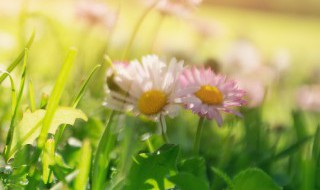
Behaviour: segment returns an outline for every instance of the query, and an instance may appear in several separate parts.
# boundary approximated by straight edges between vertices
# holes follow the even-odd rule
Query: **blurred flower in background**
[[[166,15],[171,15],[184,18],[188,17],[191,11],[203,1],[201,0],[158,0],[158,2],[150,0],[146,0],[145,3],[149,6],[153,4],[154,3],[156,3],[156,8],[161,14]]]
[[[15,37],[10,34],[6,33],[0,32],[0,51],[9,51],[16,47],[16,41]]]
[[[278,49],[274,54],[271,60],[271,64],[275,69],[278,73],[282,73],[288,71],[291,65],[291,56],[287,49]]]
[[[309,85],[303,86],[297,89],[296,94],[296,101],[298,108],[303,109],[301,110],[316,112],[320,112],[320,85],[318,84],[316,85]]]
[[[76,6],[76,13],[77,17],[85,22],[89,25],[101,25],[106,27],[110,29],[113,27],[117,19],[117,15],[115,11],[112,10],[104,3],[99,2],[95,1],[91,1],[87,0],[89,1],[80,1]]]
[[[191,25],[198,33],[202,38],[209,38],[222,36],[224,33],[225,32],[223,27],[216,21],[212,19],[213,20],[208,21],[203,19],[195,18],[189,18],[191,19],[187,19],[187,23],[190,23]]]
[[[260,81],[254,80],[249,79],[251,78],[236,78],[237,81],[240,88],[246,91],[246,95],[245,96],[248,102],[247,106],[250,107],[257,107],[261,105],[262,104],[265,97],[266,92],[266,88],[264,84]]]
[[[224,69],[225,70],[229,73],[235,72],[240,73],[250,73],[258,69],[263,63],[262,57],[259,50],[257,48],[253,43],[248,40],[244,39],[240,39],[236,40],[232,46],[228,51],[222,58],[222,62]]]

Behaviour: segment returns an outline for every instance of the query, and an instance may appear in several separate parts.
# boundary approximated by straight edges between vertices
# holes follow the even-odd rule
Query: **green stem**
[[[204,117],[200,117],[197,129],[196,137],[194,143],[194,152],[197,156],[199,153],[200,143],[201,137],[203,126],[204,121]]]
[[[122,56],[122,60],[126,59],[128,55],[128,53],[130,50],[135,38],[143,22],[148,15],[151,11],[158,3],[158,2],[162,0],[156,0],[158,1],[154,1],[156,2],[154,3],[147,9],[146,10],[141,16],[138,20],[135,26],[131,35],[128,43],[126,47]]]
[[[166,128],[166,123],[165,119],[163,115],[161,115],[160,118],[160,122],[162,137],[165,143],[169,143],[169,142],[166,132],[166,130],[167,126]]]
[[[150,153],[154,152],[154,148],[150,140],[150,138],[149,138],[145,141]]]

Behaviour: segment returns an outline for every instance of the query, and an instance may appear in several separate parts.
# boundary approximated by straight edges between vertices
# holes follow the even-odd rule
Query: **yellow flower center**
[[[167,98],[165,94],[161,91],[157,90],[150,90],[145,92],[144,92],[138,101],[138,107],[141,113],[145,114],[146,115],[152,115],[157,113],[161,111],[164,106],[165,106],[167,102]]]
[[[222,104],[223,100],[223,95],[219,89],[217,87],[208,85],[203,85],[195,94],[203,103],[211,105],[217,105]]]

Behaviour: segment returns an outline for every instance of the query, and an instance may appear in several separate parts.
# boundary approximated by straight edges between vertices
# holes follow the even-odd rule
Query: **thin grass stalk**
[[[6,69],[7,72],[9,73],[14,70],[19,63],[23,60],[25,55],[26,55],[26,49],[29,49],[31,46],[34,40],[35,36],[35,31],[33,31],[24,49],[19,55]],[[0,76],[0,84],[6,79],[7,75],[4,74]]]
[[[15,125],[15,120],[21,101],[25,84],[25,80],[27,67],[28,53],[28,49],[25,49],[24,61],[23,66],[23,71],[20,82],[20,87],[18,96],[16,101],[14,110],[12,115],[9,129],[6,141],[6,147],[4,150],[4,155],[7,162],[8,160],[13,138],[14,131]]]
[[[34,88],[33,84],[31,80],[30,79],[28,84],[29,90],[28,88],[29,92],[29,99],[31,112],[34,112],[36,108],[35,97],[34,92]]]
[[[132,46],[138,32],[142,24],[145,19],[153,9],[161,0],[156,0],[149,8],[145,10],[138,20],[129,39],[129,41],[126,47],[122,56],[122,60],[123,60],[128,57],[128,54]]]

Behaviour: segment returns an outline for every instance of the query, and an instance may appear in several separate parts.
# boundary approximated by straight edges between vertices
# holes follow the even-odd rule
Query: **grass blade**
[[[35,33],[34,30],[25,47],[25,48],[14,61],[10,64],[6,70],[6,71],[10,73],[25,57],[26,53],[26,50],[30,48],[34,40],[35,36]],[[7,75],[1,75],[0,78],[0,84],[6,79]]]
[[[88,84],[92,77],[95,73],[101,66],[102,65],[98,65],[94,67],[94,68],[88,77],[85,81],[76,97],[73,102],[72,105],[73,108],[77,108],[76,107],[83,96],[86,88]]]
[[[16,102],[16,91],[14,81],[10,73],[5,71],[1,71],[0,69],[0,73],[2,73],[4,75],[8,75],[10,80],[12,96],[12,113],[13,113],[15,108]]]
[[[43,125],[41,131],[38,141],[38,149],[42,149],[46,141],[46,140],[50,125],[61,98],[63,90],[64,90],[67,80],[69,74],[74,61],[76,56],[77,50],[73,49],[70,49],[67,57],[59,75],[56,83],[54,87],[53,92],[49,100],[46,113],[43,121]]]
[[[20,86],[19,93],[17,99],[15,103],[15,107],[12,115],[9,129],[6,141],[6,147],[4,150],[5,159],[8,160],[11,147],[15,123],[14,125],[15,120],[22,97],[23,92],[25,84],[25,80],[27,67],[28,53],[28,49],[25,49],[25,55],[22,57],[24,57],[23,70],[20,82]]]
[[[42,167],[43,173],[42,177],[43,181],[45,184],[52,183],[53,179],[53,175],[51,175],[52,172],[50,168],[50,165],[53,165],[55,161],[54,162],[55,154],[55,144],[54,139],[48,139],[45,144],[43,153],[42,154]]]
[[[307,137],[306,137],[293,144],[287,148],[283,150],[275,155],[260,162],[259,165],[264,165],[273,162],[290,155],[298,150],[307,142],[312,139],[313,136],[309,136]]]
[[[116,114],[116,112],[112,111],[110,115],[108,120],[107,125],[98,145],[98,147],[95,155],[94,164],[92,170],[92,188],[93,190],[97,190],[104,189],[103,186],[105,184],[105,180],[107,172],[106,169],[109,163],[109,153],[111,152],[114,141],[114,138],[111,133],[111,125]]]
[[[313,144],[312,155],[314,160],[317,161],[319,160],[320,152],[320,126],[318,126],[316,131]]]
[[[29,94],[30,108],[32,112],[35,111],[36,107],[35,99],[34,90],[33,84],[31,80],[30,79],[28,84],[29,90]]]
[[[90,143],[88,140],[84,140],[82,150],[80,163],[79,168],[79,173],[75,181],[74,188],[74,189],[79,190],[85,190],[87,185],[88,180],[90,171],[91,160],[91,156],[92,152]]]

